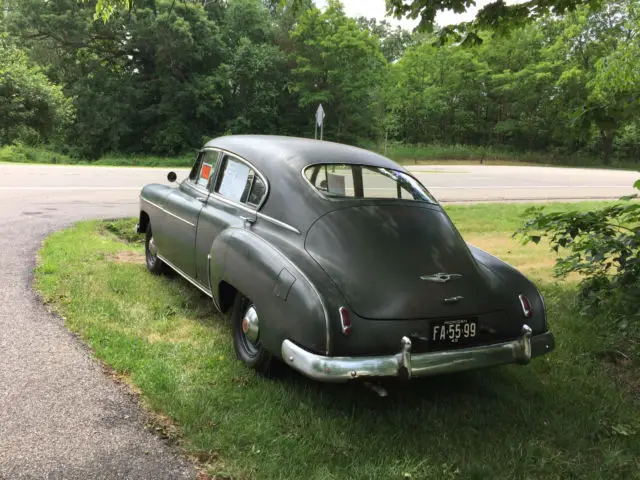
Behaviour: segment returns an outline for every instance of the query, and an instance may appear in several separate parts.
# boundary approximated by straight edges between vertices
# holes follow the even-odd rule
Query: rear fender
[[[485,267],[490,278],[488,280],[495,282],[494,290],[502,292],[503,303],[507,310],[508,318],[522,319],[522,322],[530,326],[534,334],[539,334],[547,331],[546,311],[542,295],[533,283],[520,272],[509,264],[490,254],[474,246],[469,245],[470,250],[476,260],[480,265]],[[534,313],[531,318],[524,318],[522,307],[518,298],[520,294],[526,295],[530,302]]]
[[[265,348],[273,354],[280,357],[281,345],[284,339],[289,339],[307,349],[324,354],[328,352],[328,324],[325,300],[301,269],[285,256],[282,252],[262,238],[247,230],[239,229],[228,229],[216,238],[211,250],[210,276],[211,284],[219,298],[223,292],[221,286],[225,283],[230,285],[249,299],[255,304],[260,320],[260,339]]]

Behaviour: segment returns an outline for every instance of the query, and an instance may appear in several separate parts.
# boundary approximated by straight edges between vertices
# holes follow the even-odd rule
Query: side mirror
[[[176,181],[177,177],[177,175],[175,172],[171,171],[172,172],[169,172],[167,176],[167,180],[172,183]]]

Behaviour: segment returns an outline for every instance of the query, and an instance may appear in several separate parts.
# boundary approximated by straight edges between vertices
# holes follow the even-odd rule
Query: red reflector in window
[[[351,327],[351,323],[350,314],[348,310],[344,307],[339,307],[339,313],[341,322],[342,332],[345,335],[350,335],[352,330]]]
[[[519,298],[523,312],[525,318],[529,318],[533,315],[533,310],[528,298],[524,295],[520,293]]]

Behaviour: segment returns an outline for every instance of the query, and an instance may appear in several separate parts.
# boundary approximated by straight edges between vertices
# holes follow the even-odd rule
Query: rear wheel
[[[232,325],[233,343],[237,358],[247,366],[254,369],[258,372],[264,374],[269,374],[273,359],[271,354],[264,348],[260,340],[260,328],[258,312],[253,302],[239,292],[235,296],[232,314]]]
[[[157,257],[158,252],[153,235],[150,223],[147,225],[146,234],[145,250],[146,264],[147,268],[151,273],[158,274],[164,273],[167,271],[167,267],[161,259]]]

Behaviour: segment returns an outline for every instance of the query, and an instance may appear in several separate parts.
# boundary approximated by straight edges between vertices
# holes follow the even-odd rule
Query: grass
[[[150,167],[161,167],[165,168],[178,167],[191,167],[194,161],[196,153],[195,151],[191,154],[174,157],[169,157],[149,155],[127,155],[109,154],[97,160],[91,161],[85,160],[62,154],[47,149],[23,146],[13,146],[9,145],[0,148],[0,163],[49,164],[107,166],[127,166]]]
[[[372,143],[364,147],[386,155],[393,160],[406,165],[431,164],[448,164],[525,165],[542,165],[604,168],[599,158],[585,156],[561,157],[543,153],[510,151],[494,147],[483,147],[463,145],[390,145],[387,150]],[[22,146],[5,146],[0,148],[0,162],[21,163],[56,164],[111,166],[137,166],[170,168],[175,167],[190,167],[195,159],[195,152],[176,157],[171,157],[148,155],[133,155],[109,154],[97,160],[91,161],[76,158],[42,148]],[[616,160],[606,168],[639,169],[640,163],[628,160]]]
[[[587,155],[560,155],[541,152],[527,152],[511,150],[504,148],[492,146],[452,145],[441,145],[437,144],[417,145],[390,144],[385,151],[385,147],[372,144],[366,147],[379,152],[395,161],[406,165],[417,164],[461,164],[510,165],[539,165],[602,168],[638,169],[639,163],[632,160],[614,159],[611,165],[605,167],[599,157]]]
[[[154,277],[144,270],[142,241],[130,235],[134,219],[105,222],[84,222],[48,237],[41,249],[35,284],[45,300],[64,316],[67,327],[82,337],[99,357],[141,391],[144,404],[177,424],[182,446],[218,478],[297,479],[493,479],[640,478],[640,404],[637,395],[599,354],[606,348],[606,321],[580,316],[574,308],[575,284],[556,284],[550,274],[553,259],[544,247],[524,246],[509,237],[526,205],[451,206],[446,208],[467,240],[504,258],[534,277],[545,295],[551,326],[557,340],[557,352],[535,360],[527,367],[509,366],[448,376],[416,380],[406,385],[389,383],[390,397],[381,399],[359,385],[328,385],[316,383],[288,370],[278,379],[263,379],[246,370],[234,357],[228,316],[213,314],[210,301],[178,277]],[[596,203],[570,207],[590,208]],[[559,203],[553,209],[569,208]]]

